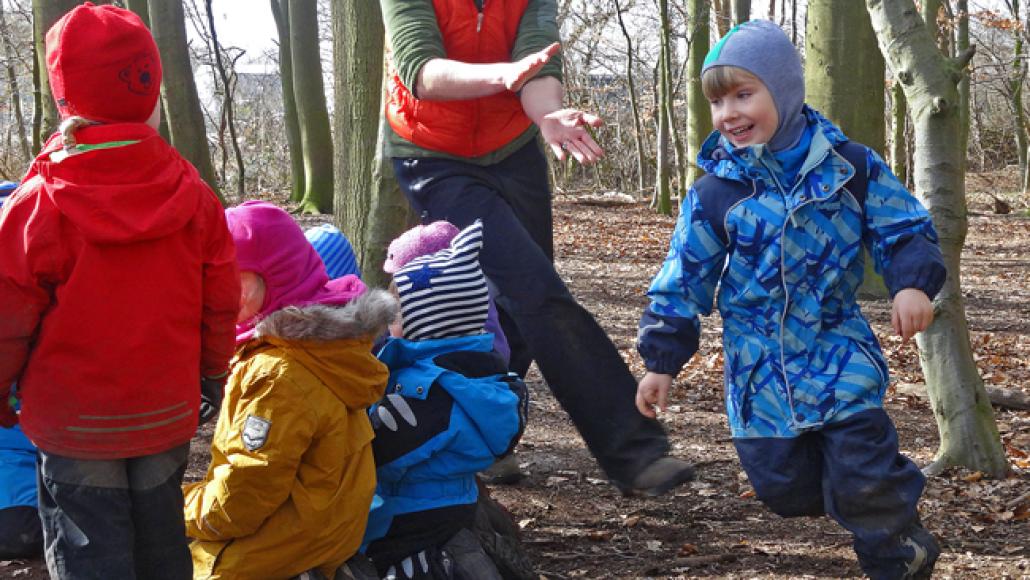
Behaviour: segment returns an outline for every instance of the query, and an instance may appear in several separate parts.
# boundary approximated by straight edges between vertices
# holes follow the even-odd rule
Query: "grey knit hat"
[[[714,45],[707,55],[702,68],[702,75],[711,68],[722,66],[730,66],[744,69],[757,77],[769,90],[776,106],[779,118],[777,129],[767,146],[774,152],[789,148],[797,142],[805,128],[806,120],[802,112],[805,96],[803,68],[796,49],[779,26],[769,20],[751,20],[733,28]]]
[[[479,256],[483,243],[482,223],[478,220],[454,236],[449,247],[435,253],[415,258],[393,274],[401,304],[403,337],[410,340],[434,339],[483,334],[489,306],[489,297],[486,279],[480,267]]]

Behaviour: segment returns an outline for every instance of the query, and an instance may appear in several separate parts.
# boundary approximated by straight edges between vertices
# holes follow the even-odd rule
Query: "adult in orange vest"
[[[586,127],[602,125],[597,115],[564,107],[555,0],[380,0],[391,51],[391,70],[385,115],[392,129],[387,138],[387,154],[393,158],[395,174],[412,207],[427,220],[446,220],[462,228],[481,218],[484,224],[483,270],[496,290],[504,329],[512,346],[511,369],[524,375],[534,358],[550,387],[576,425],[594,456],[613,483],[627,494],[658,495],[693,477],[691,465],[667,456],[668,442],[660,423],[635,411],[635,381],[613,344],[588,311],[576,302],[553,267],[551,191],[541,142],[563,161],[568,154],[584,165],[596,162],[604,154]]]

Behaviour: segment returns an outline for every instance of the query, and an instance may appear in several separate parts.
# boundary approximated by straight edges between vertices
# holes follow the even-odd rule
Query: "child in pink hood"
[[[237,327],[237,348],[212,444],[212,461],[203,481],[185,486],[185,517],[196,578],[289,578],[314,569],[330,578],[359,548],[375,487],[375,469],[371,445],[373,432],[365,409],[383,396],[389,372],[371,353],[372,344],[399,312],[396,300],[385,290],[368,290],[353,274],[331,281],[318,255],[289,214],[270,203],[251,201],[225,211],[236,249],[242,281],[241,311]]]

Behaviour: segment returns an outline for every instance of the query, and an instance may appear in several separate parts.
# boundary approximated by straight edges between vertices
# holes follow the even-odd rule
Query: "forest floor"
[[[677,380],[670,410],[661,417],[670,435],[672,453],[698,465],[698,479],[661,498],[624,498],[608,483],[537,372],[527,377],[532,394],[529,425],[516,454],[528,476],[515,486],[495,486],[492,494],[514,514],[541,578],[861,578],[848,534],[830,519],[783,519],[767,511],[756,499],[736,460],[723,407],[720,323],[717,315],[707,319],[700,351]],[[1000,481],[959,468],[929,479],[921,505],[924,524],[939,536],[944,552],[937,566],[936,578],[1030,578],[1030,412],[995,408],[995,415],[1013,472]],[[1016,210],[1008,215],[993,215],[993,198],[981,192],[1004,190],[1005,175],[971,176],[969,234],[963,256],[963,287],[975,356],[985,383],[1030,394],[1030,222],[1024,201],[1009,197]],[[558,267],[579,300],[594,313],[638,376],[644,372],[634,347],[637,319],[645,303],[644,291],[665,255],[674,219],[657,216],[642,204],[613,207],[586,205],[567,195],[555,200],[555,236]],[[893,378],[885,405],[898,427],[902,451],[922,466],[930,462],[939,443],[935,421],[927,400],[917,394],[922,378],[915,341],[904,344],[890,333],[888,302],[861,303],[888,356]],[[201,478],[209,458],[210,426],[194,440],[187,480]],[[48,577],[41,562],[0,562],[0,577],[39,579]]]

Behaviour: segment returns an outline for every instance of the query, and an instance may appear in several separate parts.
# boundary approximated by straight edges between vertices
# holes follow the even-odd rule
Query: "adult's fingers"
[[[580,141],[574,139],[565,142],[565,147],[570,154],[581,164],[588,165],[594,162],[591,155],[584,148]]]
[[[599,158],[603,157],[604,153],[603,149],[599,146],[589,133],[584,132],[583,136],[581,138],[585,148],[591,152],[595,158],[595,162]]]
[[[561,144],[559,143],[547,143],[556,158],[560,161],[564,161],[566,153]]]

